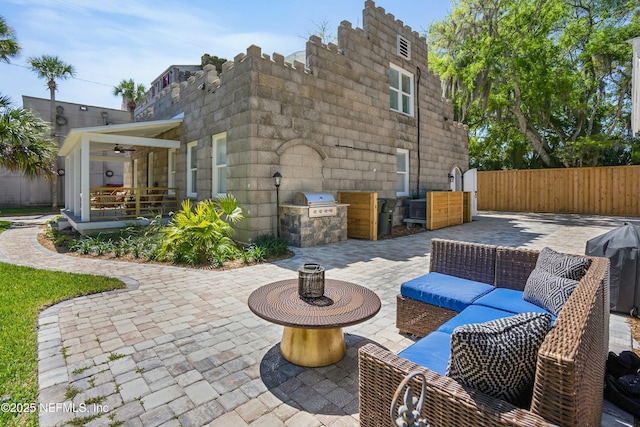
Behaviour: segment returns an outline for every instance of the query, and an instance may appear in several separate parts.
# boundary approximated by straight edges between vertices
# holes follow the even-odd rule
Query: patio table
[[[270,322],[284,326],[280,352],[285,359],[300,366],[317,367],[330,365],[342,359],[347,352],[342,328],[368,320],[379,312],[381,305],[379,297],[372,291],[362,286],[349,282],[326,279],[324,296],[317,298],[301,298],[298,293],[298,279],[290,279],[267,284],[257,289],[249,296],[248,303],[250,310],[258,316]]]

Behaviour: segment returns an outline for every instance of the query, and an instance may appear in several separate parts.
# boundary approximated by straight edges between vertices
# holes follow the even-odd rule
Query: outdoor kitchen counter
[[[344,241],[348,239],[348,204],[329,202],[313,203],[305,205],[286,204],[280,205],[278,219],[281,231],[281,236],[286,240],[288,245],[302,248]]]
[[[333,203],[325,204],[311,204],[307,205],[285,204],[281,204],[280,207],[291,210],[302,212],[306,212],[311,218],[316,217],[326,217],[335,216],[335,212],[329,208],[334,207],[348,207],[350,204],[341,203],[337,203]]]
[[[325,291],[323,296],[315,299],[300,297],[298,291],[298,278],[270,283],[257,289],[249,296],[248,305],[252,312],[263,319],[284,326],[283,336],[280,349],[283,357],[287,360],[300,366],[313,367],[326,366],[337,362],[344,357],[346,350],[342,328],[348,326],[360,323],[371,318],[377,314],[381,306],[380,298],[372,291],[366,288],[352,283],[336,280],[325,279]]]

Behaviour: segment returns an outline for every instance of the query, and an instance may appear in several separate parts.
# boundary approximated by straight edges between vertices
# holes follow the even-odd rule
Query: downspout
[[[421,69],[417,66],[417,79],[416,88],[417,110],[417,157],[418,161],[417,180],[416,194],[419,198],[420,184],[421,160],[420,139],[420,98],[419,93],[421,74]]]

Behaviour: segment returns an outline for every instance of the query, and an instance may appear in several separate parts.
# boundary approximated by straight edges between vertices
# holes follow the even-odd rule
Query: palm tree
[[[31,57],[26,61],[29,63],[31,70],[37,74],[38,78],[47,79],[47,86],[50,90],[51,108],[51,114],[52,132],[55,121],[55,92],[57,89],[57,85],[56,80],[65,80],[68,78],[75,76],[75,70],[72,65],[66,64],[58,56],[43,55],[40,57]]]
[[[57,144],[49,138],[50,130],[48,124],[28,109],[12,107],[9,97],[0,95],[0,166],[12,171],[23,171],[27,177],[34,178],[42,174],[49,180],[55,177],[54,167],[57,151]]]
[[[31,70],[35,72],[39,78],[47,79],[47,86],[50,90],[51,112],[50,126],[52,139],[55,140],[55,132],[54,132],[56,120],[55,103],[55,92],[57,88],[56,80],[63,80],[75,76],[75,70],[72,65],[67,64],[56,56],[44,55],[40,57],[30,57],[27,61],[30,65]],[[57,208],[58,204],[57,197],[58,199],[57,180],[55,175],[52,181],[52,208]]]
[[[15,38],[14,32],[12,28],[7,24],[5,19],[0,15],[0,60],[8,63],[10,62],[9,58],[17,55],[21,48]]]
[[[129,110],[131,115],[131,122],[134,122],[134,111],[138,104],[143,102],[145,98],[146,92],[144,85],[135,83],[133,79],[125,80],[123,79],[118,86],[114,87],[114,95],[121,95]]]

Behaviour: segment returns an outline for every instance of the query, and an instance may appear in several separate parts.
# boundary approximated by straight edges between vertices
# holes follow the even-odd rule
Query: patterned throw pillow
[[[563,254],[557,252],[549,248],[546,247],[541,250],[536,263],[536,268],[540,268],[556,276],[580,281],[590,266],[591,260],[587,258],[578,256]]]
[[[525,406],[530,398],[530,392],[534,379],[538,350],[550,328],[552,316],[542,313],[523,313],[509,317],[494,320],[480,324],[467,324],[455,328],[451,337],[451,354],[447,371],[447,375],[464,385],[471,387],[491,396],[502,399],[516,405]]]
[[[524,289],[523,298],[524,300],[543,308],[556,316],[557,316],[568,299],[577,286],[580,281],[567,278],[559,277],[540,268],[535,268],[528,278]]]
[[[530,275],[524,289],[523,299],[541,307],[557,316],[571,294],[590,266],[591,260],[587,258],[573,255],[561,254],[545,246],[539,254],[535,268]]]

